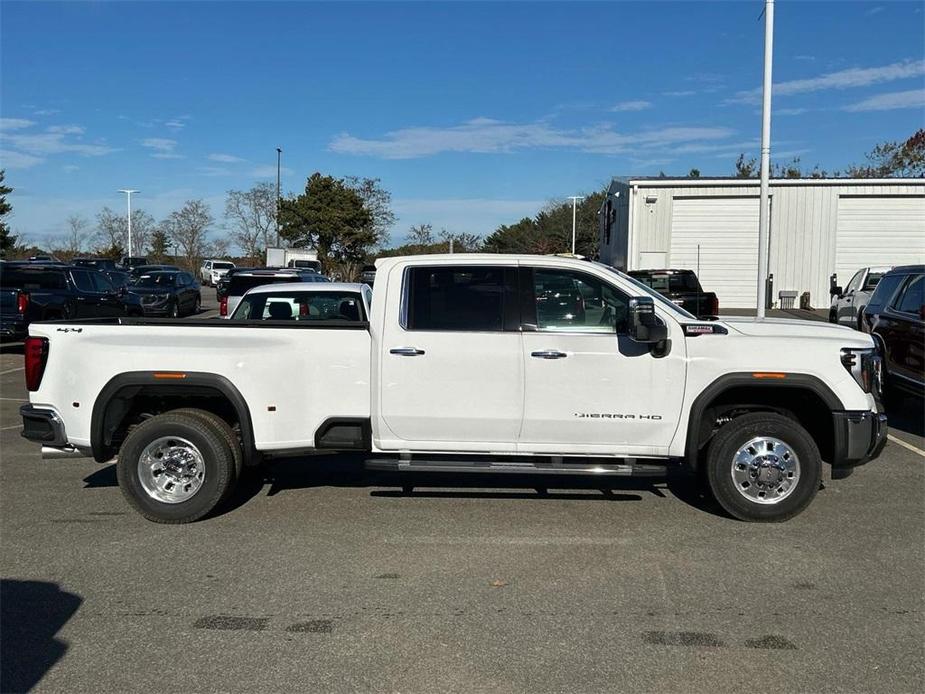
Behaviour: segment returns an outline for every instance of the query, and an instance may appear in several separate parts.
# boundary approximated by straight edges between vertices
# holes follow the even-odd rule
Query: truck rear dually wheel
[[[148,419],[133,429],[121,446],[117,464],[117,477],[124,496],[146,519],[163,523],[188,523],[204,517],[228,494],[235,481],[235,459],[224,432],[206,418],[193,415],[169,412]]]
[[[731,515],[741,520],[763,522],[781,522],[796,516],[805,509],[815,496],[821,482],[821,457],[815,442],[806,430],[794,420],[779,414],[762,412],[743,415],[724,425],[709,444],[705,463],[710,488],[718,503]]]

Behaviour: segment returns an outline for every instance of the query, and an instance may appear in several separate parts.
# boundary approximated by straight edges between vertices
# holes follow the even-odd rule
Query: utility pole
[[[765,318],[767,299],[767,287],[766,280],[768,269],[769,224],[770,220],[769,179],[771,109],[772,85],[773,40],[774,0],[765,0],[765,29],[764,74],[762,110],[762,123],[760,173],[760,191],[757,290],[757,317],[761,319]]]
[[[121,189],[117,192],[125,193],[127,197],[127,256],[131,258],[133,254],[132,239],[132,228],[131,205],[131,197],[133,193],[139,193],[139,190]]]
[[[276,247],[279,247],[280,239],[280,220],[279,220],[281,201],[280,177],[281,167],[281,156],[282,150],[278,146],[276,149],[278,155],[277,178],[277,194],[276,217]]]
[[[573,203],[573,211],[572,238],[571,251],[572,255],[575,255],[576,247],[576,229],[577,207],[577,201],[584,199],[584,196],[569,196]]]

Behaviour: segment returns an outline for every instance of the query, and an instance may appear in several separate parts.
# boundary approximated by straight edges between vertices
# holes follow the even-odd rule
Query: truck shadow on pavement
[[[64,655],[68,648],[67,643],[55,637],[57,633],[77,611],[83,601],[80,596],[63,590],[55,583],[41,581],[2,579],[0,583],[0,632],[3,642],[0,652],[0,692],[26,692],[35,687],[44,676]]]
[[[352,454],[332,454],[277,459],[258,467],[246,469],[231,497],[211,515],[215,517],[234,511],[262,493],[269,497],[288,491],[321,487],[368,488],[370,496],[380,498],[481,499],[509,499],[539,502],[555,500],[572,500],[586,502],[641,502],[647,496],[662,499],[671,496],[699,510],[723,517],[728,517],[709,496],[703,494],[695,476],[682,469],[669,468],[665,477],[650,478],[570,476],[566,474],[545,476],[510,474],[458,474],[387,472],[366,470],[362,457]],[[118,486],[114,464],[110,464],[85,477],[85,488],[114,487]]]

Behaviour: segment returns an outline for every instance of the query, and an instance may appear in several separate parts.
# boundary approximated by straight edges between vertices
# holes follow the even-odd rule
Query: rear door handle
[[[412,347],[399,347],[390,349],[390,354],[398,355],[403,356],[416,356],[425,354],[425,351]]]
[[[536,351],[531,353],[531,357],[545,359],[559,359],[568,357],[566,353],[555,350],[544,350],[542,351]]]

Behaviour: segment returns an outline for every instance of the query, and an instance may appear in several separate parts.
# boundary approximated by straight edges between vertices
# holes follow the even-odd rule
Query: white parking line
[[[4,427],[0,427],[0,431],[14,429],[21,429],[23,425],[20,424],[11,426]]]
[[[925,457],[925,451],[911,444],[896,437],[891,434],[888,434],[888,439],[893,442],[913,452],[922,457]]]
[[[24,402],[28,402],[28,400],[26,399],[14,398],[8,398],[0,397],[0,401]]]
[[[11,369],[4,371],[0,372],[0,376],[12,373],[19,371],[23,371],[25,367],[19,367],[17,368]]]

